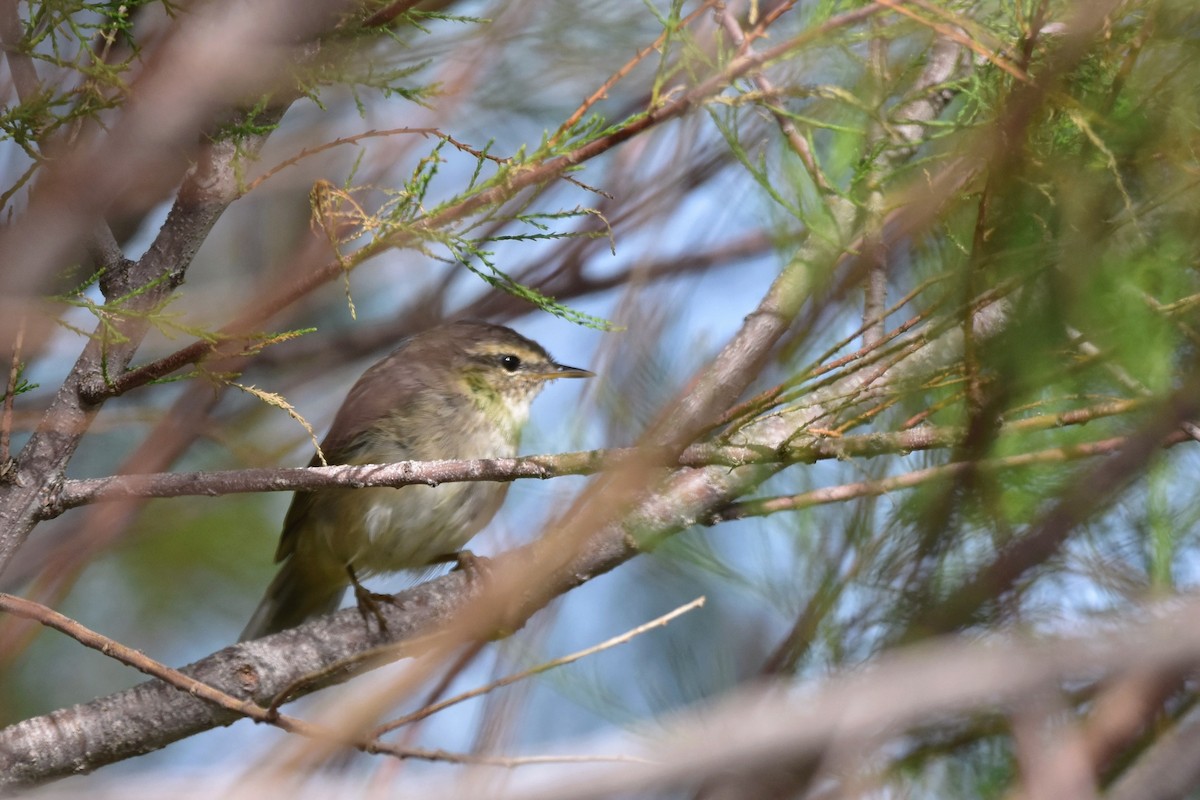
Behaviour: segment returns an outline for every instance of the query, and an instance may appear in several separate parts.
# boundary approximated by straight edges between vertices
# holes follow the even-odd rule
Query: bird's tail
[[[269,586],[265,594],[240,637],[239,642],[254,639],[295,626],[311,617],[332,612],[339,606],[346,584],[342,582],[330,583],[326,575],[318,576],[297,567],[297,558],[291,557],[286,560]]]

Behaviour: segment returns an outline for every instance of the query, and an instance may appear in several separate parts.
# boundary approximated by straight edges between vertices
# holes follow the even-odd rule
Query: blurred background
[[[444,691],[449,695],[620,634],[703,595],[705,606],[623,645],[418,722],[405,742],[476,753],[638,752],[675,713],[768,679],[794,691],[869,663],[883,651],[948,633],[962,637],[1087,635],[1186,595],[1197,583],[1196,453],[1188,425],[1196,380],[1197,228],[1200,15],[1189,2],[538,3],[522,1],[344,5],[287,41],[295,60],[244,52],[252,76],[223,94],[198,76],[163,91],[178,102],[147,109],[171,58],[219,72],[229,55],[194,44],[236,22],[215,4],[8,3],[5,13],[0,172],[7,252],[43,257],[5,263],[8,320],[23,303],[54,325],[26,324],[11,430],[14,457],[36,428],[99,320],[121,317],[101,291],[87,225],[64,211],[61,248],[38,222],[57,219],[74,152],[128,152],[135,123],[178,138],[131,166],[90,158],[89,170],[128,171],[103,202],[84,192],[78,219],[103,219],[128,260],[152,249],[186,175],[214,143],[236,143],[237,196],[204,238],[170,302],[154,309],[133,366],[163,358],[249,314],[263,336],[304,331],[249,357],[212,358],[108,400],[79,443],[66,477],[306,465],[313,441],[299,422],[246,387],[282,396],[322,436],[352,381],[409,333],[461,316],[507,323],[597,379],[551,385],[536,402],[523,454],[629,446],[707,369],[784,271],[801,269],[804,301],[742,399],[756,398],[701,439],[734,443],[763,419],[795,420],[785,441],[823,444],[825,456],[780,471],[720,520],[659,539],[647,553],[561,597],[512,637],[487,645]],[[37,600],[168,665],[184,665],[234,642],[274,572],[273,558],[288,492],[99,503],[40,524],[0,576],[0,589]],[[1018,714],[981,706],[869,748],[870,757],[823,771],[787,761],[735,789],[718,781],[676,785],[677,796],[1033,796]],[[7,724],[136,685],[143,676],[56,633],[0,616],[0,721]],[[241,722],[57,785],[74,792],[133,778],[199,776],[206,790],[224,791],[288,738],[271,727]],[[359,755],[320,771],[344,789],[394,791],[416,779],[475,780],[478,795],[569,775],[564,765],[485,771]],[[1113,785],[1162,732],[1189,720],[1195,688],[1179,676],[1157,682],[1148,707],[1087,770],[1093,792]],[[503,510],[470,549],[491,556],[532,540],[592,478],[514,482]],[[493,185],[598,142],[578,167],[472,210],[439,215]],[[1085,729],[1101,681],[1055,686],[1055,713]],[[299,716],[382,686],[401,664],[294,705]],[[894,437],[831,459],[839,441],[870,432]],[[729,79],[730,65],[750,51],[772,58]],[[329,281],[303,281],[338,258],[347,269]],[[398,591],[415,579],[407,575],[371,582],[376,591]],[[684,97],[688,107],[660,122],[646,115]],[[915,444],[921,431],[947,434],[935,447]],[[749,505],[755,497],[793,498],[770,508]],[[8,363],[16,328],[0,325]],[[421,692],[380,719],[419,707]],[[265,299],[305,285],[277,308]]]

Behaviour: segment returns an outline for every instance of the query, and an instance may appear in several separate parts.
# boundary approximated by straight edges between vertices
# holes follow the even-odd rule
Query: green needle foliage
[[[600,582],[580,567],[554,614],[533,617],[510,646],[461,647],[528,667],[705,594],[706,615],[552,675],[553,708],[536,692],[485,704],[463,753],[556,743],[603,724],[657,743],[658,717],[767,684],[806,736],[827,722],[832,733],[807,750],[798,734],[745,753],[756,737],[728,735],[726,760],[653,749],[649,761],[691,758],[692,774],[647,785],[692,796],[1037,796],[1051,766],[1102,789],[1139,776],[1172,725],[1195,738],[1193,664],[1149,648],[1130,657],[1146,674],[1111,665],[1118,639],[1030,688],[1010,689],[1035,646],[1052,653],[1062,637],[1116,628],[1132,638],[1200,586],[1200,508],[1193,489],[1200,420],[1200,14],[1191,0],[967,0],[597,4],[366,2],[285,43],[286,64],[214,109],[99,200],[61,175],[125,121],[167,38],[209,5],[56,1],[17,4],[18,40],[5,43],[14,92],[0,113],[2,238],[51,201],[43,228],[69,230],[76,201],[87,218],[43,273],[0,263],[0,274],[56,331],[2,353],[14,454],[0,476],[1,519],[50,526],[57,498],[77,477],[303,464],[360,367],[405,335],[448,317],[550,315],[549,349],[598,373],[590,393],[566,414],[580,436],[529,431],[545,451],[656,441],[663,430],[695,431],[678,464],[663,456],[611,461],[593,482],[518,484],[495,539],[503,548],[543,533],[609,533]],[[31,597],[85,616],[95,591],[135,646],[142,632],[178,663],[224,647],[243,621],[199,602],[231,560],[228,603],[260,594],[270,553],[250,565],[238,539],[274,540],[287,496],[181,499],[79,507],[16,581]],[[6,711],[39,714],[117,687],[39,674],[70,657],[0,618]],[[978,654],[982,667],[943,677],[938,663],[894,685],[871,683],[899,660],[950,646]],[[9,507],[25,438],[49,467],[35,500]],[[815,715],[850,677],[872,702]],[[1138,694],[1121,731],[1105,713],[1129,680]],[[997,678],[965,701],[937,699],[983,677]],[[84,368],[53,394],[29,381]],[[446,682],[481,671],[446,664]],[[842,736],[860,713],[866,734]],[[166,745],[148,733],[137,752]]]

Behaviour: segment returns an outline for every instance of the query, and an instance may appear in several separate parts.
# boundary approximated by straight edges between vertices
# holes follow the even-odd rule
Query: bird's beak
[[[585,378],[594,377],[595,373],[585,369],[558,364],[553,364],[550,370],[540,376],[547,380],[551,380],[561,378]]]

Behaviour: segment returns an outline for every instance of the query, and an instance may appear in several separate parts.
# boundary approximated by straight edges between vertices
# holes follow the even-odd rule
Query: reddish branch
[[[398,233],[373,241],[354,253],[353,260],[356,265],[387,250],[406,247],[421,241],[431,232],[455,223],[483,209],[500,204],[526,189],[555,179],[582,163],[589,161],[647,130],[682,116],[725,88],[731,81],[824,37],[841,28],[851,26],[883,10],[881,6],[872,6],[838,15],[794,38],[762,52],[747,54],[734,59],[720,72],[688,91],[671,98],[608,135],[582,145],[567,153],[536,164],[521,165],[494,186],[433,214],[417,220]],[[335,258],[320,268],[289,282],[279,291],[253,300],[237,318],[218,333],[224,340],[244,336],[258,325],[326,283],[343,275],[347,267],[343,260]],[[106,386],[96,387],[91,400],[120,395],[136,387],[165,376],[186,365],[200,360],[221,349],[222,344],[199,340],[169,356],[112,378]]]

